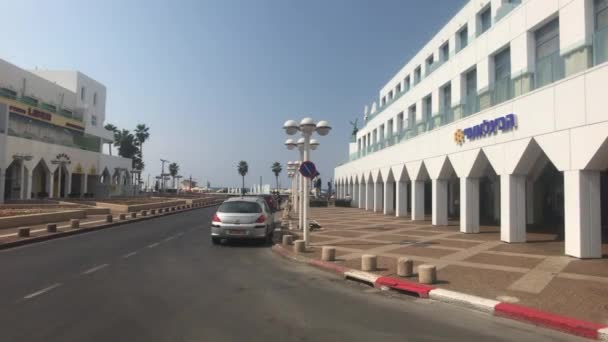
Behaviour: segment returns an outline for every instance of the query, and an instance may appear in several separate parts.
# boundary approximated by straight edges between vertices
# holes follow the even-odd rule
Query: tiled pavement
[[[415,267],[423,263],[431,263],[438,267],[438,287],[505,301],[512,301],[555,313],[608,324],[608,244],[603,244],[604,258],[597,260],[582,260],[564,256],[564,241],[556,241],[557,235],[546,233],[527,233],[528,243],[508,244],[500,241],[499,227],[482,227],[479,234],[465,234],[459,232],[458,221],[450,221],[448,226],[432,226],[430,221],[411,221],[407,218],[398,218],[354,208],[311,208],[311,218],[319,223],[323,229],[312,231],[310,256],[320,258],[320,246],[335,246],[337,250],[337,263],[360,270],[360,255],[365,254],[375,254],[379,256],[378,274],[396,276],[396,260],[403,255],[413,259]]]

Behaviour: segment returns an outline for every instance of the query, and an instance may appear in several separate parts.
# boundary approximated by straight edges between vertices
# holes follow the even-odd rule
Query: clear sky
[[[283,145],[287,137],[281,128],[284,121],[309,116],[316,120],[327,119],[334,128],[329,136],[319,138],[322,146],[312,154],[325,184],[333,175],[334,166],[348,157],[349,121],[358,118],[361,127],[363,106],[377,99],[379,90],[464,4],[467,0],[214,0],[165,0],[42,1],[20,0],[3,3],[3,43],[0,47],[0,58],[27,69],[77,69],[107,86],[107,121],[121,128],[133,129],[138,122],[151,126],[151,139],[144,145],[145,175],[160,173],[160,157],[180,163],[182,174],[216,186],[239,186],[241,180],[235,168],[239,160],[246,160],[251,168],[245,182],[249,185],[263,177],[264,183],[275,182],[269,166],[273,163],[297,159],[296,151],[287,151]],[[281,183],[287,184],[286,172],[282,172]]]

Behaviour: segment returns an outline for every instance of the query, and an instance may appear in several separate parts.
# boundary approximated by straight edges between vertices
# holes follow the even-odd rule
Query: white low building
[[[606,242],[608,218],[608,89],[608,0],[470,0],[380,91],[378,100],[365,108],[365,126],[358,131],[349,146],[350,159],[334,169],[338,197],[352,197],[354,206],[420,221],[430,214],[433,225],[446,225],[449,217],[459,220],[461,233],[478,233],[481,225],[500,225],[501,240],[508,243],[526,243],[526,233],[536,229],[553,233],[564,239],[564,254],[581,258],[602,258],[602,234]]]
[[[37,198],[96,197],[129,193],[133,191],[130,174],[132,167],[131,159],[102,154],[104,145],[113,141],[113,133],[104,129],[106,92],[105,86],[77,71],[65,71],[25,70],[0,59],[0,204],[6,200],[25,200]]]

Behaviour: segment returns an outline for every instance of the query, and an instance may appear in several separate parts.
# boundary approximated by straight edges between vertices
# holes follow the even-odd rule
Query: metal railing
[[[593,64],[597,65],[608,61],[608,27],[603,29],[595,32],[593,36]]]
[[[561,79],[565,77],[565,64],[563,58],[557,50],[556,52],[550,55],[536,61],[534,80],[535,84],[535,88],[539,88],[554,82]]]
[[[503,3],[497,10],[494,20],[494,23],[496,23],[506,16],[508,14],[514,9],[521,4],[521,0],[511,0],[511,2],[507,3]]]

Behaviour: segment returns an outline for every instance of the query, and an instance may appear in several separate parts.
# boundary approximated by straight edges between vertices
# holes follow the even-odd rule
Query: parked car
[[[220,205],[212,219],[211,226],[211,238],[213,244],[219,244],[222,239],[256,239],[271,242],[274,229],[274,217],[270,208],[264,199],[260,197],[233,197],[225,201]]]
[[[264,199],[270,208],[272,212],[275,212],[279,210],[277,201],[275,199],[274,195],[269,194],[266,194],[262,195],[257,195],[260,197]]]

